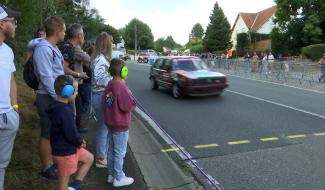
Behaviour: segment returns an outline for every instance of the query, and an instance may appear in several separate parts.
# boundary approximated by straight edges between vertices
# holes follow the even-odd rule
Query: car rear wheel
[[[151,80],[151,89],[156,90],[158,89],[158,85],[156,79],[153,77],[152,76],[150,82]]]
[[[180,99],[182,96],[178,85],[176,84],[175,83],[172,87],[172,94],[175,99]]]

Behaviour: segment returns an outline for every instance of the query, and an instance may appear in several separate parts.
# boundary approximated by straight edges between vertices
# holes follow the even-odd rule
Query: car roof
[[[176,60],[181,59],[187,60],[190,59],[200,59],[198,57],[194,56],[162,56],[159,58],[168,59],[178,59]]]

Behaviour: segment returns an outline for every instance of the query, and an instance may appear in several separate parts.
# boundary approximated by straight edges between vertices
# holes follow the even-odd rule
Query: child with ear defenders
[[[50,135],[50,140],[52,151],[53,159],[58,168],[58,190],[83,190],[82,182],[93,162],[94,158],[92,154],[85,149],[86,145],[85,141],[81,138],[76,126],[74,119],[73,108],[69,103],[73,101],[76,97],[78,92],[78,82],[69,76],[61,75],[56,78],[54,85],[55,91],[57,95],[57,101],[48,106],[47,113],[49,114],[51,122]],[[74,181],[68,186],[70,175],[76,172],[77,173]],[[82,163],[81,164],[78,170],[78,162]]]
[[[131,112],[136,106],[136,102],[130,90],[125,83],[127,76],[128,72],[127,68],[125,64],[122,60],[118,59],[112,59],[110,65],[109,70],[113,78],[107,85],[102,98],[102,103],[104,118],[105,123],[108,128],[108,140],[109,144],[108,151],[108,174],[107,183],[113,183],[113,187],[119,187],[129,185],[133,183],[134,179],[131,177],[126,177],[123,171],[123,167],[124,159],[127,149],[128,136],[128,132],[131,124]]]

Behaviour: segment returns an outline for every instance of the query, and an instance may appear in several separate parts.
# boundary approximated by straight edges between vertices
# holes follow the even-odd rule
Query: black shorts
[[[49,105],[50,104],[55,102],[55,101],[50,95],[42,94],[37,94],[36,97],[36,104],[38,112],[40,119],[41,135],[40,133],[41,138],[51,139],[50,138],[50,132],[51,122],[49,116],[46,111],[46,110]]]

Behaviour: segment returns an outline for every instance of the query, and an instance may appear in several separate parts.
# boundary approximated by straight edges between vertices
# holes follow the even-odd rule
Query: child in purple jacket
[[[104,119],[105,123],[108,128],[108,145],[109,143],[108,152],[108,176],[107,183],[113,183],[113,187],[119,187],[129,185],[133,183],[134,179],[130,177],[125,176],[123,169],[123,165],[124,159],[127,149],[128,133],[131,123],[131,112],[136,106],[136,102],[130,90],[125,83],[127,77],[128,71],[126,64],[122,60],[118,59],[113,59],[110,64],[109,71],[113,79],[108,83],[102,98],[103,109]]]

